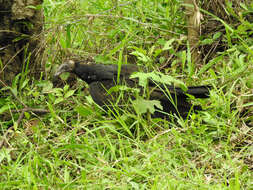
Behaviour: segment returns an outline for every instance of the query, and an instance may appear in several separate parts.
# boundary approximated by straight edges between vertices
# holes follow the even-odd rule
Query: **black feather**
[[[89,90],[91,95],[93,99],[99,106],[109,105],[117,100],[118,93],[114,92],[110,94],[108,92],[109,89],[117,85],[118,71],[118,65],[89,64],[82,64],[76,61],[73,67],[72,65],[72,70],[70,71],[89,84]],[[185,118],[192,107],[195,110],[199,110],[202,108],[199,106],[193,106],[188,100],[188,94],[193,96],[197,98],[208,98],[209,94],[210,86],[200,86],[188,87],[188,89],[185,93],[181,88],[161,84],[159,88],[157,85],[150,81],[149,84],[150,92],[150,100],[159,100],[163,108],[162,112],[170,113],[179,115]],[[121,65],[120,78],[121,83],[130,87],[137,87],[141,89],[141,93],[143,90],[138,84],[138,80],[129,78],[132,73],[145,70],[142,68],[138,68],[138,66],[125,64],[126,65]],[[154,113],[154,117],[164,117],[168,118],[168,115],[158,111]],[[59,74],[66,71],[58,69],[57,73]]]

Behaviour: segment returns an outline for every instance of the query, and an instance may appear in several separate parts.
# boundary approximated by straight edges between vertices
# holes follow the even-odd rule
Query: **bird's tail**
[[[196,98],[208,98],[209,96],[209,91],[211,90],[211,86],[196,86],[192,87],[188,87],[187,93],[194,96]]]

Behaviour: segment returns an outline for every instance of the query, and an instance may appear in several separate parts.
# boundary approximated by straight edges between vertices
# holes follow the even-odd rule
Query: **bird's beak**
[[[54,77],[58,77],[63,73],[65,72],[64,65],[60,65],[56,71],[54,75]]]
[[[67,65],[63,64],[59,66],[54,75],[54,77],[59,77],[62,73],[66,72]]]
[[[72,61],[67,62],[69,63],[65,63],[59,66],[54,75],[54,77],[59,77],[62,73],[67,72],[72,72],[74,68],[74,62]]]

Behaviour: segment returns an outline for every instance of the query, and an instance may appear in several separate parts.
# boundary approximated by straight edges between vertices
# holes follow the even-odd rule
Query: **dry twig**
[[[43,113],[48,113],[51,111],[44,109],[32,108],[28,107],[25,103],[23,103],[21,99],[16,96],[14,92],[10,89],[10,91],[15,99],[21,104],[25,107],[24,108],[19,110],[10,110],[11,113],[15,113],[20,112],[22,113],[20,114],[18,119],[16,123],[16,129],[20,124],[21,122],[24,117],[24,113],[26,112]],[[3,138],[0,142],[0,150],[3,146],[8,140],[7,141],[7,136],[12,129],[14,129],[14,126],[10,126],[12,127],[8,128],[6,132],[4,133]],[[1,83],[6,87],[8,87],[4,82],[0,80]]]

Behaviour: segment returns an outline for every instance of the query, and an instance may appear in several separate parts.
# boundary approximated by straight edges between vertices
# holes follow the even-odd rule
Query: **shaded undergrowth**
[[[251,31],[248,31],[250,23],[245,20],[241,20],[238,27],[223,24],[228,33],[215,34],[208,40],[202,38],[202,44],[215,42],[219,37],[227,47],[213,55],[205,65],[195,65],[191,62],[189,50],[185,36],[186,32],[183,10],[178,1],[129,1],[125,2],[100,0],[96,1],[45,1],[43,6],[45,11],[45,31],[48,60],[46,64],[45,78],[37,81],[31,79],[24,73],[16,77],[11,88],[1,89],[0,108],[0,134],[6,134],[7,129],[12,127],[5,139],[4,145],[0,151],[0,185],[2,189],[188,189],[252,189],[252,173],[253,157],[252,153],[253,87],[253,65]],[[68,74],[62,76],[64,88],[54,88],[50,73],[65,59],[69,57],[92,60],[98,63],[112,63],[116,64],[133,63],[143,65],[151,69],[159,70],[182,81],[187,85],[200,85],[209,84],[213,86],[208,100],[194,100],[196,104],[201,104],[204,110],[198,113],[191,113],[186,120],[176,117],[169,121],[147,118],[147,114],[138,114],[127,104],[128,109],[116,108],[114,112],[105,112],[93,102],[87,91],[87,84],[78,80],[72,85],[66,84]],[[30,107],[50,110],[48,114],[25,112],[21,123],[16,125],[21,112],[13,112],[25,108],[14,96],[7,95],[9,90],[24,103]]]

